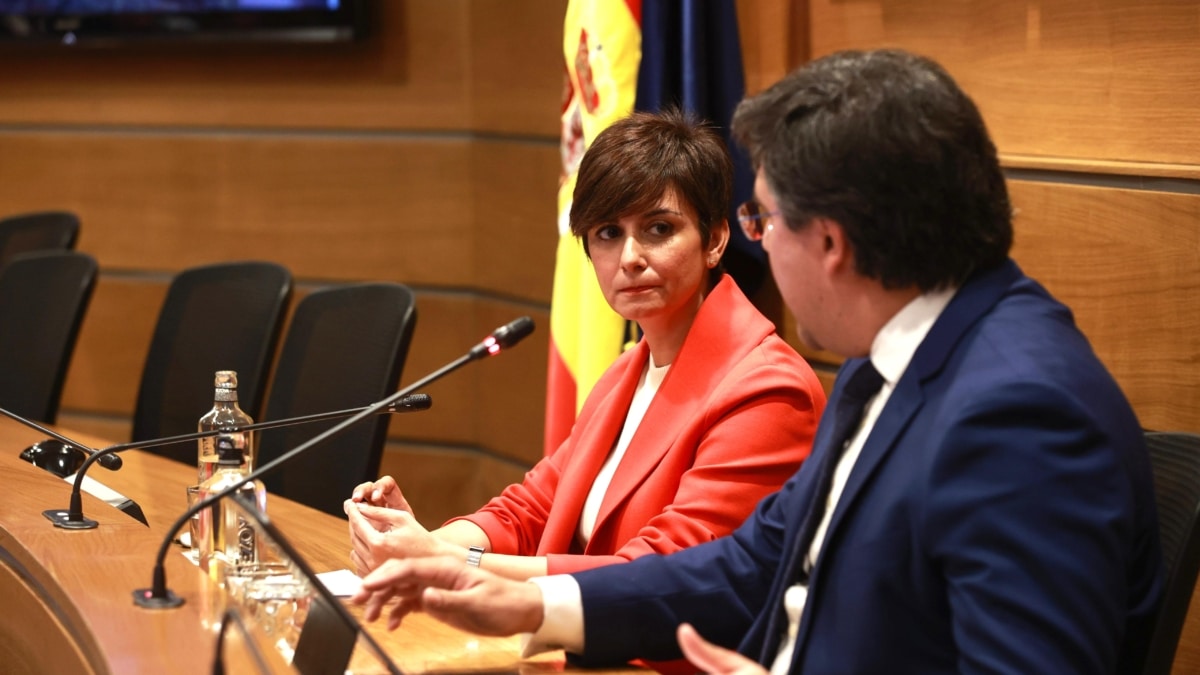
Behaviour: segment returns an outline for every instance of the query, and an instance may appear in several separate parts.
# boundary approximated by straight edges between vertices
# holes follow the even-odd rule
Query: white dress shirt
[[[886,323],[876,336],[870,350],[869,359],[884,380],[879,392],[867,403],[858,429],[851,437],[835,469],[823,517],[815,533],[804,563],[805,572],[810,571],[818,559],[833,513],[868,436],[897,383],[933,324],[953,296],[955,288],[921,295],[910,302]],[[797,583],[787,589],[784,598],[784,607],[788,620],[787,631],[770,671],[771,675],[785,675],[789,670],[800,621],[807,598],[807,584]]]

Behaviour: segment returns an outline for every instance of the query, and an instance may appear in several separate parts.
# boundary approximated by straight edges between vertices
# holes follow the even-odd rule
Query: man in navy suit
[[[807,463],[732,535],[676,554],[527,583],[501,581],[455,560],[392,561],[366,578],[359,599],[374,620],[394,596],[390,624],[417,609],[469,630],[491,634],[533,633],[533,647],[562,646],[584,664],[612,664],[633,658],[668,659],[684,654],[701,670],[725,673],[1137,673],[1162,591],[1163,575],[1149,465],[1137,420],[1120,390],[1074,324],[1071,313],[1010,261],[1011,208],[994,146],[975,106],[938,64],[903,51],[837,53],[808,64],[738,107],[732,128],[757,167],[756,198],[739,213],[748,234],[761,237],[777,283],[805,344],[846,356]]]

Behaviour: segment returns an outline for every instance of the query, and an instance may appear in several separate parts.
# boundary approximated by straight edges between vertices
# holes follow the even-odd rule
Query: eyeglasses
[[[780,211],[764,211],[759,203],[752,199],[741,204],[736,211],[737,218],[747,238],[752,241],[761,240],[770,218],[782,215]]]

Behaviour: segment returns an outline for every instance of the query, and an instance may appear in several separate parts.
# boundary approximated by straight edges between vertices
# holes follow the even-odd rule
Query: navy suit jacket
[[[873,427],[834,512],[821,556],[813,570],[791,669],[795,673],[1111,673],[1136,671],[1162,591],[1163,575],[1149,463],[1137,420],[1123,395],[1074,324],[1071,312],[1010,262],[975,276],[955,295],[919,347]],[[812,456],[780,491],[764,499],[746,523],[730,536],[667,556],[649,556],[626,564],[576,574],[583,596],[585,632],[584,664],[613,663],[636,657],[667,659],[680,655],[673,632],[680,622],[690,622],[709,639],[770,665],[787,622],[782,613],[783,592],[794,583],[804,551],[795,539],[813,488],[821,453],[828,453],[840,383],[819,426]],[[860,358],[843,365],[843,376],[862,365]]]

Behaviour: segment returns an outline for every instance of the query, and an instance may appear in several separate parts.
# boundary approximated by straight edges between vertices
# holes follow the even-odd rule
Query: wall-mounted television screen
[[[201,41],[224,42],[277,41],[298,42],[348,42],[366,37],[370,0],[0,0],[0,43],[25,43],[97,46],[153,41]]]

